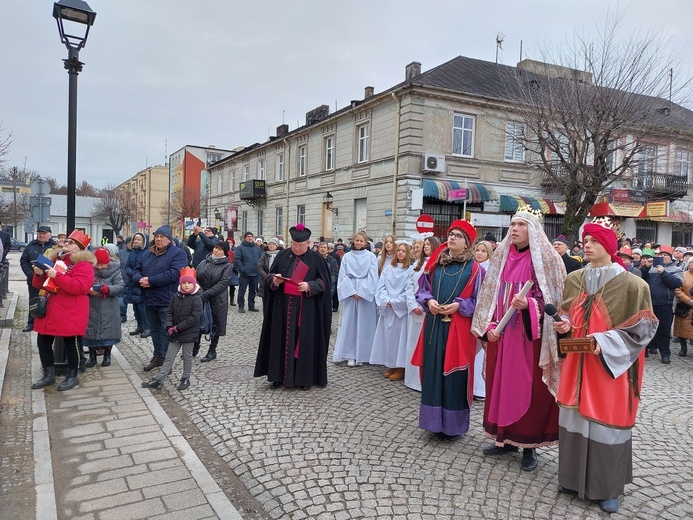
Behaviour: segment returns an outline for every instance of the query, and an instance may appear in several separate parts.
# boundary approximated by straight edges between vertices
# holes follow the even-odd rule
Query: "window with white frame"
[[[685,176],[688,182],[689,178],[691,153],[687,151],[677,151],[676,154],[675,175],[680,176]]]
[[[223,191],[223,175],[224,174],[220,173],[217,178],[217,194],[221,194]]]
[[[525,124],[517,122],[508,121],[506,122],[505,143],[505,161],[512,162],[524,162],[524,147],[523,145],[525,129]]]
[[[257,235],[263,236],[264,232],[264,210],[258,210],[257,213],[257,217],[258,221],[257,228]]]
[[[283,181],[284,179],[284,155],[285,154],[281,153],[277,155],[277,167],[276,180],[279,181]]]
[[[369,159],[370,139],[369,124],[365,124],[357,127],[358,137],[358,149],[357,151],[358,163],[367,162]]]
[[[246,211],[242,211],[241,214],[241,232],[244,233],[248,231],[248,212]]]
[[[249,164],[245,164],[243,168],[243,180],[246,181],[249,179],[249,173],[250,167],[249,169]]]
[[[334,169],[335,165],[335,159],[334,155],[335,149],[335,140],[334,136],[329,136],[325,138],[325,170],[330,170]]]
[[[265,165],[266,164],[264,159],[262,159],[258,161],[258,179],[263,180],[265,180],[265,168],[266,170]]]
[[[298,152],[298,164],[299,176],[305,176],[306,174],[307,151],[307,147],[305,145],[299,147]]]
[[[453,144],[452,151],[453,155],[457,155],[465,157],[473,157],[474,141],[474,132],[475,120],[474,116],[455,114],[453,117]]]
[[[207,153],[207,157],[206,166],[208,166],[213,163],[218,161],[221,160],[221,154],[217,153]]]
[[[305,224],[305,205],[298,205],[297,208],[297,223],[301,224]]]
[[[277,235],[283,234],[284,224],[283,207],[277,207],[275,213],[275,231]]]
[[[638,159],[638,175],[652,175],[655,171],[657,148],[655,144],[644,144]]]

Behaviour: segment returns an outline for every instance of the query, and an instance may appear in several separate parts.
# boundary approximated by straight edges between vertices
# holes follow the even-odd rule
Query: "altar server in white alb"
[[[343,256],[339,272],[337,288],[341,311],[340,319],[333,357],[335,363],[347,360],[349,366],[361,365],[364,361],[369,363],[376,325],[375,291],[378,284],[378,269],[376,256],[367,249],[368,237],[364,232],[357,232],[354,237],[351,250]]]
[[[421,377],[419,368],[411,364],[411,360],[420,336],[424,321],[425,312],[416,299],[415,293],[412,298],[417,307],[410,313],[407,337],[407,346],[404,385],[419,392],[421,391]],[[424,267],[428,259],[435,250],[439,247],[440,243],[438,239],[434,236],[432,232],[425,233],[412,236],[415,239],[420,238],[423,242],[423,246],[417,258],[415,254],[412,278],[415,290],[418,287],[419,279],[424,272]]]
[[[376,305],[380,316],[374,338],[370,364],[378,364],[386,366],[388,370],[383,375],[393,381],[399,381],[404,379],[406,360],[409,314],[420,307],[414,298],[413,269],[410,265],[411,248],[408,242],[399,239],[395,244],[395,253],[390,265],[386,266],[382,272],[375,295]]]

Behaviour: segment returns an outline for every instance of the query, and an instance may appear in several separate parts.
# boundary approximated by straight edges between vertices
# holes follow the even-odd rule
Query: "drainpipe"
[[[289,169],[290,161],[290,145],[285,137],[283,141],[286,153],[285,161],[284,164],[285,168],[286,190],[286,197],[285,201],[286,207],[286,211],[284,217],[284,239],[285,247],[288,247],[289,241],[289,207],[290,167]]]
[[[391,233],[396,236],[395,230],[396,226],[397,210],[397,179],[399,168],[399,154],[400,132],[401,100],[393,91],[391,95],[397,102],[395,137],[394,166],[393,170],[392,193],[392,220]]]

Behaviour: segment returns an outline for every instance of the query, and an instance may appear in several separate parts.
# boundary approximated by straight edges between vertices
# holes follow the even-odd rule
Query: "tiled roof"
[[[392,90],[411,84],[427,87],[444,89],[481,97],[509,101],[514,100],[509,90],[517,84],[515,79],[518,69],[514,67],[462,56],[459,56],[396,86]],[[664,99],[651,96],[640,95],[641,101],[646,113],[647,124],[669,131],[682,130],[686,132],[693,132],[693,111]],[[566,80],[552,79],[526,71],[522,71],[525,81],[536,80],[540,83],[550,81],[564,81]],[[599,88],[586,85],[585,88]]]

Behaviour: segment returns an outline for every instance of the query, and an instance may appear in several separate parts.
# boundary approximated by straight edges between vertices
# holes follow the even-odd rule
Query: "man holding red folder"
[[[292,240],[291,247],[279,252],[266,278],[259,281],[266,284],[268,298],[254,373],[255,377],[267,376],[272,388],[278,388],[283,385],[289,387],[299,387],[305,390],[314,385],[323,386],[327,385],[327,370],[326,363],[331,327],[331,279],[327,264],[320,254],[310,250],[310,239],[311,231],[301,223],[289,229]]]

